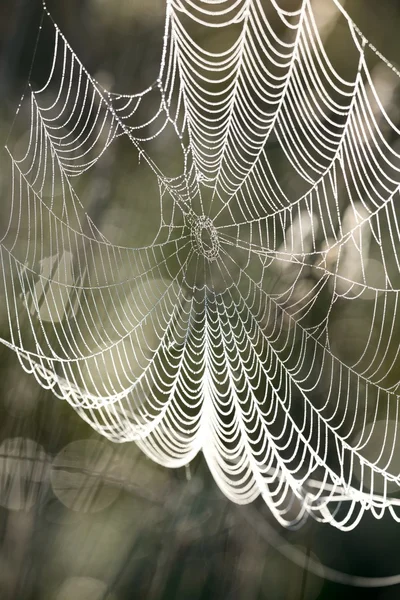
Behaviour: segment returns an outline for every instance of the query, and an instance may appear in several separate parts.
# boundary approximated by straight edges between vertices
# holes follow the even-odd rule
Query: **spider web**
[[[16,352],[23,368],[58,397],[66,400],[98,432],[115,442],[135,441],[150,458],[170,468],[188,464],[201,450],[216,482],[227,497],[244,505],[261,495],[280,523],[294,527],[308,515],[346,530],[355,526],[366,509],[379,518],[387,508],[397,521],[399,473],[392,461],[399,443],[398,312],[400,263],[397,250],[400,236],[397,202],[400,180],[400,156],[395,147],[399,134],[378,93],[370,64],[384,66],[397,79],[398,73],[367,41],[336,0],[331,0],[350,51],[346,74],[342,74],[324,44],[321,27],[310,0],[304,0],[297,10],[287,11],[274,0],[167,1],[163,51],[158,81],[139,95],[109,93],[88,73],[45,8],[43,26],[51,27],[54,38],[53,63],[46,83],[39,89],[29,89],[30,133],[23,152],[9,149],[12,177],[10,215],[0,248],[9,331],[1,341]],[[130,152],[158,185],[160,221],[149,242],[139,247],[116,245],[97,227],[79,192],[81,179],[110,153],[120,137],[131,142]],[[350,358],[331,341],[336,312],[361,310],[368,323]],[[167,175],[152,156],[152,148],[167,134],[181,156],[180,173]],[[371,256],[380,268],[381,280],[374,279]]]

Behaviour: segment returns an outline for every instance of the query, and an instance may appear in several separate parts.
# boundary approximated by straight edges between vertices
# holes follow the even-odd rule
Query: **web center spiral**
[[[195,250],[198,254],[202,255],[210,261],[216,260],[218,258],[220,251],[220,245],[217,230],[213,224],[212,220],[208,217],[204,216],[200,216],[195,219],[192,224],[192,244]]]

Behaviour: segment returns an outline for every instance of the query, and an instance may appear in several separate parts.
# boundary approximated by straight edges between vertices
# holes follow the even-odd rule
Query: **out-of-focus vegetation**
[[[384,590],[357,590],[325,581],[307,570],[309,558],[350,574],[377,576],[400,572],[400,529],[388,519],[373,521],[366,516],[357,531],[346,534],[309,522],[299,531],[280,531],[281,542],[304,548],[304,568],[294,565],[280,554],[275,538],[270,540],[256,523],[267,522],[278,528],[264,506],[254,503],[250,525],[245,508],[236,507],[223,498],[212,481],[200,455],[187,470],[167,471],[148,461],[133,444],[118,446],[100,438],[67,406],[39,387],[35,381],[23,372],[14,353],[0,345],[0,598],[51,600],[127,600],[132,598],[165,599],[320,600],[338,598],[381,598],[387,600],[400,598],[400,586]],[[54,0],[48,5],[64,34],[86,67],[108,89],[131,94],[145,88],[157,78],[162,44],[165,6],[163,0]],[[157,187],[152,187],[145,174],[131,159],[129,145],[121,144],[108,163],[79,185],[93,207],[102,193],[101,209],[96,213],[97,223],[106,238],[123,245],[140,245],[156,225],[152,219],[159,201]],[[41,10],[40,0],[0,0],[0,146],[4,145],[28,76]],[[397,1],[353,0],[346,7],[366,36],[395,64],[400,58],[400,48],[397,31],[400,26],[400,8]],[[364,315],[350,310],[336,318],[332,339],[341,353],[357,352],[357,342],[366,336]],[[348,51],[324,0],[315,0],[326,19],[326,45],[345,69]],[[6,222],[10,187],[9,163],[6,154],[0,150],[0,231]],[[172,164],[174,157],[165,139],[153,146],[159,163]],[[52,51],[49,39],[36,59],[36,74],[47,70]],[[12,129],[12,145],[17,146],[27,133]],[[4,306],[0,303],[0,329],[5,323]],[[379,281],[379,263],[370,266]],[[21,111],[27,113],[29,107],[22,103]],[[279,273],[279,277],[290,277],[290,273]]]

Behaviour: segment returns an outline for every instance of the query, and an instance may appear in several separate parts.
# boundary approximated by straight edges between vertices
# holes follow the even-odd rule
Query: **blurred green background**
[[[113,445],[94,433],[67,404],[54,398],[23,372],[14,353],[0,345],[0,599],[77,600],[179,599],[308,600],[371,598],[394,600],[400,598],[400,585],[384,589],[359,589],[318,577],[307,569],[310,555],[317,563],[347,574],[374,577],[400,573],[400,527],[385,516],[380,522],[365,515],[359,528],[348,534],[309,521],[300,531],[282,531],[260,501],[249,507],[236,507],[220,494],[200,455],[188,469],[172,471],[158,467],[143,456],[133,444]],[[68,40],[88,70],[107,88],[133,94],[150,85],[157,78],[162,44],[165,6],[163,0],[54,0],[47,5]],[[42,8],[39,0],[0,0],[0,144],[2,148],[9,134],[19,100],[27,81]],[[150,225],[152,207],[158,206],[145,179],[132,181],[129,147],[124,147],[103,175],[95,175],[108,189],[98,222],[107,238],[122,244],[135,245],[145,222]],[[367,38],[396,65],[400,59],[400,3],[395,0],[351,0],[344,5]],[[347,339],[365,335],[362,315],[347,314],[337,323],[336,344],[347,347]],[[313,3],[328,15],[326,41],[340,63],[346,65],[347,51],[330,17],[328,0],[317,0]],[[9,204],[10,166],[6,153],[0,149],[0,224],[4,225]],[[42,43],[34,73],[47,70],[53,49],[50,41]],[[286,544],[302,550],[305,568],[295,565],[278,550]],[[146,191],[132,213],[130,202],[133,187]],[[159,161],[166,160],[166,146],[161,144],[155,148]],[[84,182],[82,192],[91,193],[93,184]],[[11,131],[15,145],[23,132]],[[0,326],[5,317],[4,306],[0,306]],[[135,219],[136,229],[125,225]]]

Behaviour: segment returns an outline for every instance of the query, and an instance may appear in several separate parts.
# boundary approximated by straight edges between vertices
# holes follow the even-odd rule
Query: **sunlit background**
[[[184,470],[166,470],[149,461],[133,444],[115,445],[102,438],[80,419],[69,405],[53,397],[22,370],[15,353],[0,345],[0,599],[77,600],[179,599],[308,600],[371,598],[394,600],[400,598],[400,586],[368,589],[350,586],[355,577],[383,577],[400,573],[400,526],[386,517],[379,521],[366,515],[358,528],[347,534],[309,520],[299,531],[282,530],[261,502],[238,508],[221,495],[200,456]],[[163,36],[165,3],[161,0],[53,0],[47,4],[59,26],[89,72],[108,90],[134,94],[152,84],[158,75]],[[96,225],[109,240],[128,246],[140,245],[153,234],[159,201],[157,185],[150,182],[126,143],[110,149],[106,160],[79,184]],[[40,0],[0,0],[0,148],[8,141],[14,148],[25,147],[27,134],[22,117],[13,128],[14,115],[27,82],[42,9]],[[350,0],[345,7],[366,36],[394,64],[400,63],[400,7],[397,0]],[[351,306],[336,316],[330,337],[338,355],[355,354],[366,340],[370,307],[355,312]],[[324,40],[344,70],[349,54],[329,0],[314,0]],[[400,79],[378,64],[371,74],[392,119],[400,118]],[[10,164],[6,152],[0,149],[0,231],[5,227],[10,200]],[[52,54],[51,39],[42,40],[32,76],[40,79],[48,70]],[[164,136],[153,145],[158,164],[170,167],[177,159]],[[377,286],[385,278],[378,259],[366,256],[369,277]],[[344,268],[356,279],[357,262],[349,252]],[[294,276],[289,269],[282,267],[273,285]],[[0,296],[0,328],[6,329],[5,301]],[[304,278],[296,289],[299,300],[307,294],[308,281]],[[29,122],[29,103],[22,102],[20,114]],[[62,256],[62,268],[67,271],[72,257]],[[400,469],[400,447],[391,467]],[[299,223],[293,236],[306,233]],[[287,0],[288,10],[297,6],[296,0]],[[51,271],[53,256],[42,267]],[[363,241],[368,253],[369,239]]]

